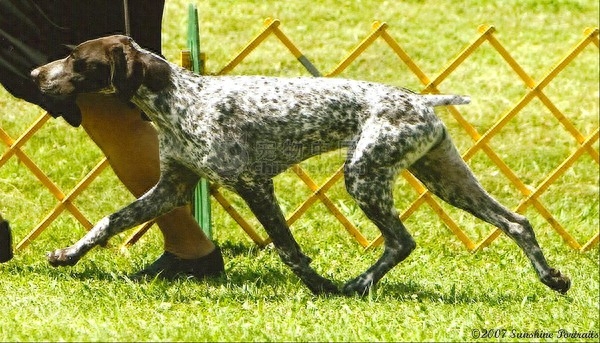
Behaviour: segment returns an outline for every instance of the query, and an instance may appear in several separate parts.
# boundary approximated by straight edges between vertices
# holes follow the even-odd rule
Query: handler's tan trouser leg
[[[160,174],[159,165],[158,140],[156,131],[152,124],[141,119],[140,112],[137,108],[132,108],[113,96],[97,94],[85,94],[79,96],[77,101],[82,113],[82,125],[84,129],[107,157],[110,164],[115,173],[125,186],[135,197],[139,197],[157,183]],[[164,237],[164,249],[184,259],[198,258],[206,255],[214,250],[214,245],[205,235],[192,215],[189,207],[181,207],[159,217],[156,221]]]

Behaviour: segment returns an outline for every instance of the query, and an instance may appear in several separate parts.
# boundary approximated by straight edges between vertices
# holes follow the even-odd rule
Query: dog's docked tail
[[[471,102],[471,98],[469,96],[453,95],[428,94],[427,94],[421,96],[424,102],[427,106],[431,106],[433,107],[440,106],[457,105],[468,104]]]

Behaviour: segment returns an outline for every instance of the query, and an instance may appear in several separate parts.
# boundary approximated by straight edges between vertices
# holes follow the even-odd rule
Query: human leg
[[[87,94],[78,96],[77,103],[81,110],[83,118],[82,125],[85,130],[107,157],[110,164],[117,176],[135,197],[139,197],[155,185],[160,176],[159,165],[158,140],[156,131],[152,124],[141,119],[139,110],[123,103],[115,97],[97,94]],[[174,258],[186,260],[203,258],[215,251],[215,246],[205,235],[192,215],[189,207],[180,207],[160,217],[156,221],[164,239],[164,251]]]

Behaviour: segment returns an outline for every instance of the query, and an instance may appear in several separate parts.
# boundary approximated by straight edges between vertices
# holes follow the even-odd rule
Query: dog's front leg
[[[240,196],[244,199],[256,217],[261,223],[269,235],[278,253],[282,260],[304,283],[314,294],[334,294],[339,293],[339,289],[334,283],[320,275],[310,266],[310,258],[304,255],[287,225],[283,214],[277,202],[274,192],[272,180],[266,181],[256,181],[252,184],[241,184],[234,188]]]
[[[160,181],[151,190],[134,202],[120,210],[102,219],[81,239],[72,246],[47,253],[47,258],[51,265],[58,266],[74,265],[90,250],[95,246],[104,244],[113,236],[125,230],[160,216],[178,207],[188,204],[191,197],[191,192],[199,179],[197,175],[182,167],[173,165],[162,168]]]

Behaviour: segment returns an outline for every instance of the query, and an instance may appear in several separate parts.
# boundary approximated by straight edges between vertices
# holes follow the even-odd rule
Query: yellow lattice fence
[[[472,146],[464,153],[463,158],[469,161],[479,150],[483,151],[519,191],[523,198],[515,210],[520,213],[532,206],[565,241],[572,248],[583,251],[589,249],[598,242],[598,232],[583,244],[579,243],[552,215],[539,199],[541,195],[585,153],[589,154],[595,162],[599,164],[598,153],[592,146],[598,141],[598,127],[587,137],[583,136],[572,123],[553,103],[543,92],[544,88],[589,45],[598,45],[598,29],[587,29],[582,40],[575,45],[558,64],[551,69],[538,83],[534,81],[496,38],[494,26],[481,26],[477,38],[461,51],[434,79],[430,79],[387,31],[388,24],[379,22],[375,22],[370,33],[330,72],[324,75],[328,77],[339,75],[349,66],[370,46],[378,39],[383,39],[399,58],[418,78],[424,84],[423,93],[439,93],[438,86],[477,50],[486,42],[490,44],[524,83],[528,90],[525,95],[488,130],[482,134],[453,107],[448,108],[456,120],[466,131],[473,141]],[[532,191],[487,143],[536,96],[542,102],[574,138],[578,145],[577,149],[554,170]],[[314,182],[301,166],[295,165],[291,169],[314,193],[292,212],[287,221],[290,226],[295,222],[312,206],[318,201],[322,202],[352,236],[363,246],[368,248],[381,244],[382,237],[369,241],[361,232],[336,206],[327,196],[327,191],[343,178],[342,166],[321,185]],[[427,204],[470,251],[475,251],[488,245],[500,235],[500,230],[496,229],[480,242],[474,242],[444,210],[438,202],[418,180],[406,171],[401,174],[420,195],[403,212],[401,216],[403,220],[411,216],[422,204]],[[269,37],[275,36],[314,77],[322,75],[280,28],[279,20],[267,19],[262,30],[228,63],[217,74],[228,74]],[[212,186],[212,195],[252,239],[259,245],[264,245],[270,242],[269,238],[262,238],[251,225],[234,207],[220,191],[218,186]]]
[[[463,154],[463,158],[468,161],[479,152],[483,153],[494,163],[504,176],[518,191],[521,198],[515,210],[520,213],[532,208],[558,233],[571,248],[583,251],[588,250],[599,242],[598,231],[583,242],[576,240],[543,203],[540,197],[584,155],[589,155],[596,165],[600,164],[598,152],[596,148],[599,137],[598,127],[586,135],[580,132],[569,118],[553,102],[543,91],[546,87],[589,46],[599,47],[598,28],[586,30],[583,38],[565,53],[564,57],[537,82],[526,72],[494,35],[494,26],[483,26],[479,28],[476,38],[463,49],[433,78],[429,77],[390,34],[386,23],[375,22],[369,34],[352,49],[348,54],[331,72],[323,74],[311,63],[286,34],[282,31],[278,20],[267,19],[261,31],[228,63],[217,74],[228,74],[269,37],[277,38],[303,66],[315,77],[324,76],[330,77],[338,75],[344,71],[372,45],[377,41],[383,41],[397,57],[423,84],[422,93],[439,93],[439,86],[485,44],[491,47],[507,64],[523,83],[525,91],[521,98],[488,129],[481,134],[454,106],[448,108],[451,115],[465,131],[472,142]],[[560,123],[563,130],[573,137],[574,151],[558,165],[535,187],[529,186],[508,166],[490,144],[490,140],[498,135],[534,99],[539,100]],[[18,139],[13,139],[0,127],[0,138],[8,148],[0,158],[0,168],[12,157],[18,158],[55,197],[57,204],[43,220],[18,244],[17,248],[22,249],[33,240],[55,220],[66,209],[88,230],[92,225],[73,202],[97,177],[109,165],[104,158],[72,189],[66,194],[22,151],[22,147],[48,120],[48,115],[42,115]],[[353,222],[345,216],[327,194],[333,186],[342,181],[343,175],[341,166],[319,186],[299,164],[290,169],[310,189],[311,195],[292,212],[287,221],[291,226],[318,202],[322,203],[362,247],[369,248],[382,244],[381,236],[370,241]],[[400,214],[404,221],[426,204],[471,252],[491,244],[500,234],[499,229],[493,229],[479,242],[473,240],[452,218],[434,196],[406,170],[402,176],[418,195]],[[219,188],[213,185],[211,189],[212,196],[239,225],[257,245],[263,246],[269,243],[269,237],[262,237]],[[152,224],[146,224],[128,239],[128,243],[134,243]]]

